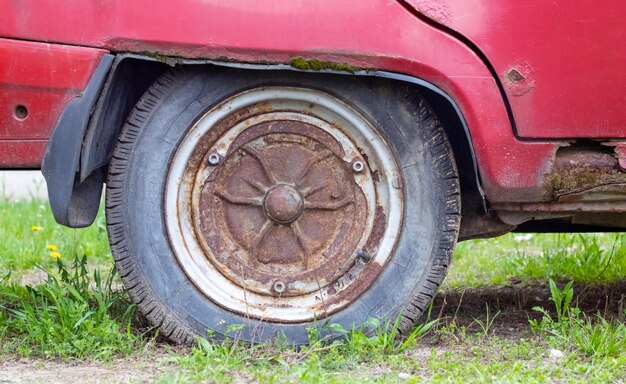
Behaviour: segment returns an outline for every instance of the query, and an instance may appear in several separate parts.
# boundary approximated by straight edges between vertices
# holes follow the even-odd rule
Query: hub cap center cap
[[[300,215],[304,207],[303,199],[299,192],[291,186],[284,184],[280,184],[271,188],[266,194],[263,206],[265,212],[269,218],[278,223],[285,224],[295,221]]]

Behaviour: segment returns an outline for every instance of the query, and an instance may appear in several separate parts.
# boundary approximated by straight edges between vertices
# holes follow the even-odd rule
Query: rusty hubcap
[[[260,293],[292,296],[316,291],[335,280],[344,273],[354,261],[355,249],[365,230],[367,208],[365,197],[355,180],[350,163],[343,160],[345,152],[341,144],[330,134],[311,124],[289,120],[274,120],[252,125],[233,139],[221,166],[215,170],[197,191],[199,204],[193,211],[196,216],[196,231],[206,254],[220,271],[234,282],[248,290]],[[272,284],[278,276],[284,284],[284,289],[276,290]],[[229,252],[234,245],[238,252]]]
[[[166,215],[171,243],[183,268],[198,287],[210,298],[225,307],[248,316],[285,322],[310,320],[323,317],[347,305],[366,290],[375,279],[391,253],[401,225],[402,192],[390,187],[398,175],[394,158],[373,128],[360,115],[330,96],[314,91],[276,87],[250,91],[234,97],[206,114],[188,133],[172,162],[166,195]]]

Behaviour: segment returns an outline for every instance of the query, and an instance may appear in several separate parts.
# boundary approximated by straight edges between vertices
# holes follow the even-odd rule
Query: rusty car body
[[[609,0],[602,5],[587,1],[491,0],[380,0],[329,2],[257,0],[206,0],[137,2],[81,0],[31,2],[0,0],[0,168],[44,170],[53,212],[59,223],[74,227],[88,226],[96,216],[106,175],[115,186],[115,144],[138,133],[123,127],[142,117],[133,108],[149,109],[161,99],[148,96],[157,83],[183,82],[192,75],[163,75],[174,68],[212,74],[202,80],[208,87],[221,88],[220,79],[274,79],[274,93],[225,91],[231,106],[251,98],[254,106],[198,129],[205,121],[200,112],[187,124],[200,132],[194,140],[171,137],[171,146],[196,146],[184,159],[172,154],[169,171],[181,175],[171,194],[189,193],[188,201],[157,209],[168,219],[190,210],[189,222],[173,220],[163,242],[188,244],[177,263],[193,263],[199,253],[216,267],[183,269],[192,286],[222,309],[271,323],[295,325],[341,312],[367,293],[398,247],[381,243],[409,230],[405,189],[412,179],[404,173],[402,159],[385,163],[384,158],[397,156],[397,150],[370,149],[380,168],[364,149],[372,133],[355,105],[344,110],[330,85],[317,95],[307,93],[317,79],[334,78],[347,90],[352,79],[383,84],[369,87],[378,91],[390,83],[419,95],[440,123],[454,158],[452,167],[459,180],[459,223],[448,217],[455,238],[443,246],[450,254],[456,240],[490,237],[513,231],[622,231],[626,226],[626,65],[626,2]],[[207,328],[217,329],[213,321],[189,320],[172,309],[153,317],[173,339],[183,341]],[[242,288],[244,298],[212,297],[217,280]],[[209,136],[245,124],[247,135],[224,142]],[[342,130],[320,121],[333,114],[345,115],[354,128]],[[332,191],[329,202],[307,197],[317,188],[316,176]],[[378,257],[379,248],[389,249],[373,272],[360,265]],[[398,307],[366,313],[382,317],[399,314]],[[310,164],[293,174],[282,161]],[[347,288],[346,276],[361,273],[367,276]],[[303,78],[300,91],[277,87],[289,83]],[[289,310],[279,302],[284,295],[299,303]],[[298,224],[302,215],[316,216],[316,225]],[[204,233],[190,245],[185,230]],[[114,249],[121,272],[127,257]],[[317,162],[333,172],[310,171]],[[228,237],[219,228],[222,222],[231,223]],[[245,243],[246,255],[239,256],[237,243]],[[400,119],[390,113],[386,119],[400,126]],[[130,293],[137,302],[144,300],[142,292]],[[293,100],[294,106],[287,108],[277,100]],[[177,317],[170,328],[162,317]],[[394,220],[393,206],[405,210]],[[298,182],[314,172],[306,187]],[[342,179],[355,177],[354,184],[341,184]],[[108,219],[114,221],[117,210],[109,209]],[[396,221],[401,229],[384,232]],[[245,178],[247,188],[231,183]],[[222,98],[198,109],[205,112]],[[272,121],[290,121],[277,129]],[[212,167],[221,168],[219,176],[210,174]],[[248,238],[247,232],[259,232],[254,241]],[[145,303],[141,310],[148,313],[154,308]],[[260,296],[249,303],[247,293]],[[416,321],[418,314],[407,318],[407,324]],[[169,184],[162,184],[167,201]],[[109,232],[121,229],[110,224]]]

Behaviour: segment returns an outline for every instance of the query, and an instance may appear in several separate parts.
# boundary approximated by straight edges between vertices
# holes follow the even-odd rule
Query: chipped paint
[[[618,159],[619,163],[620,166],[622,170],[626,170],[626,142],[608,142],[602,144],[610,147],[614,147],[614,151]]]
[[[535,86],[534,70],[531,65],[526,62],[520,62],[513,65],[503,73],[501,75],[502,82],[506,90],[513,96],[518,97],[525,95],[532,91]]]
[[[407,3],[425,16],[437,22],[447,26],[450,26],[453,18],[451,10],[446,1],[447,0],[406,0]]]

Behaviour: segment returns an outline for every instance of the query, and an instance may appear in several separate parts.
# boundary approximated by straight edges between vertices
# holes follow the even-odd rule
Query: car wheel
[[[424,100],[410,86],[374,78],[282,72],[187,68],[167,71],[142,97],[126,122],[111,160],[107,182],[106,211],[112,253],[125,286],[143,314],[173,341],[191,343],[196,335],[225,335],[231,325],[243,325],[237,337],[245,342],[263,342],[278,335],[293,344],[307,344],[307,328],[326,322],[337,323],[347,329],[361,325],[370,318],[386,319],[401,316],[400,331],[409,331],[434,295],[447,270],[458,232],[460,205],[459,183],[452,153],[442,127]]]

